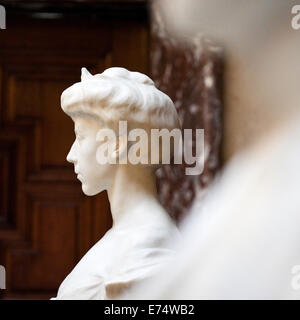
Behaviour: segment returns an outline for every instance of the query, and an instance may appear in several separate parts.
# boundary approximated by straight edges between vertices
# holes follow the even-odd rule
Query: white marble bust
[[[119,121],[127,120],[128,130],[132,128],[141,128],[148,130],[155,128],[164,128],[171,129],[179,127],[178,117],[174,106],[170,98],[155,87],[153,81],[145,75],[137,72],[131,72],[123,68],[110,68],[102,73],[93,76],[83,67],[80,82],[74,84],[63,92],[61,98],[62,110],[74,120],[76,138],[67,157],[67,161],[73,163],[75,172],[82,185],[83,193],[89,196],[93,196],[107,189],[113,220],[113,227],[86,254],[62,283],[59,288],[56,299],[112,299],[117,298],[132,285],[150,277],[174,255],[172,243],[177,242],[179,234],[175,224],[158,202],[154,172],[158,165],[123,163],[120,159],[126,158],[129,143],[126,134],[117,130]],[[99,129],[106,129],[113,130],[119,138],[118,143],[109,140],[101,141],[98,137]],[[119,161],[104,164],[99,157],[98,151],[105,142],[108,146],[110,151],[108,157]]]

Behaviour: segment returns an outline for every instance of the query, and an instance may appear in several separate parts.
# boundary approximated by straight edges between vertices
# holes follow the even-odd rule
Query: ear
[[[84,66],[81,70],[81,81],[83,81],[93,78],[93,77],[85,67]]]
[[[111,158],[115,160],[116,162],[118,159],[119,164],[126,164],[127,162],[127,155],[128,139],[127,135],[123,135],[118,137],[117,138],[114,151],[111,154]]]
[[[127,135],[116,137],[115,133],[112,129],[106,128],[107,129],[102,129],[97,133],[96,140],[97,141],[101,142],[97,149],[96,154],[96,159],[99,164],[106,164],[108,163],[113,164],[117,164],[118,158],[120,164],[127,164]]]

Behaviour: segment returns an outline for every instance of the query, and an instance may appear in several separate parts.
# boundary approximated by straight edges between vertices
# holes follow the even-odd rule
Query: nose
[[[67,156],[66,159],[68,162],[76,164],[77,160],[76,158],[75,145],[75,140],[74,143],[73,143]]]

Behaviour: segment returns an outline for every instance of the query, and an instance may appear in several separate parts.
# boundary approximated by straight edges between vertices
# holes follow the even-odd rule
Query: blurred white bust
[[[165,19],[176,34],[194,36],[201,32],[214,38],[226,48],[225,98],[224,123],[224,150],[236,151],[246,147],[229,162],[210,190],[207,197],[196,202],[182,229],[183,238],[177,258],[155,279],[124,297],[134,299],[300,299],[300,148],[299,79],[300,75],[299,58],[300,51],[299,32],[292,28],[292,8],[297,3],[293,0],[255,0],[251,1],[229,0],[225,1],[213,0],[156,0],[157,4],[162,5]],[[250,149],[248,142],[251,138],[253,144]]]
[[[172,243],[177,242],[178,230],[158,201],[154,174],[157,165],[121,162],[127,157],[128,143],[127,132],[119,132],[119,121],[127,121],[128,131],[133,128],[142,128],[147,131],[153,128],[164,128],[171,129],[179,127],[178,117],[174,106],[170,98],[155,87],[151,79],[145,75],[137,72],[131,72],[122,68],[110,68],[100,74],[93,76],[83,67],[81,81],[63,91],[61,98],[62,110],[74,120],[76,138],[67,157],[68,161],[74,164],[74,170],[82,184],[82,190],[88,197],[107,190],[112,212],[113,226],[98,243],[93,246],[61,284],[56,299],[112,299],[117,297],[133,284],[153,275],[174,253]],[[110,129],[118,138],[118,142],[112,139],[101,140],[98,133]],[[108,162],[104,163],[99,152],[104,145],[108,147]]]

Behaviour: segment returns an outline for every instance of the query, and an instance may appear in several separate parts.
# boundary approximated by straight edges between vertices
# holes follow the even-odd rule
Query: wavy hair
[[[95,117],[100,120],[113,124],[121,120],[125,120],[143,125],[151,126],[149,128],[168,128],[166,129],[180,128],[179,120],[176,109],[171,99],[161,91],[156,88],[153,81],[147,76],[138,72],[131,72],[123,68],[114,67],[106,70],[100,74],[92,75],[84,68],[82,68],[81,82],[76,83],[65,90],[61,96],[61,106],[64,112],[73,118],[77,116],[84,115]]]

